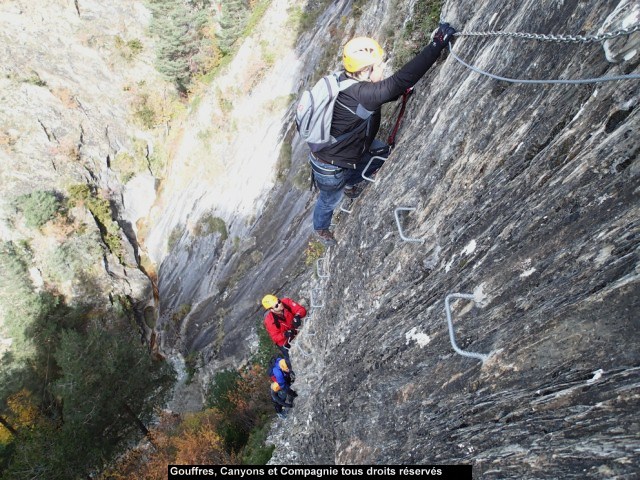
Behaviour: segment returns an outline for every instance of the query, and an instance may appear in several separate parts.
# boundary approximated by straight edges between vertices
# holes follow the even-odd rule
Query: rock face
[[[292,271],[307,243],[311,226],[305,221],[309,206],[308,181],[292,182],[305,163],[297,162],[288,169],[292,154],[281,154],[283,140],[288,132],[292,94],[296,94],[300,76],[313,69],[313,64],[304,67],[295,48],[295,33],[288,25],[288,10],[297,6],[290,0],[272,1],[254,35],[247,38],[230,64],[216,79],[215,84],[203,97],[175,151],[171,169],[164,184],[161,198],[152,211],[150,231],[144,246],[159,266],[160,317],[161,340],[166,353],[201,353],[209,371],[237,365],[247,357],[247,345],[255,340],[255,322],[260,300],[265,291],[277,288]],[[224,223],[224,233],[206,229],[207,219]],[[279,155],[282,159],[280,170],[289,172],[284,181],[276,179]],[[307,38],[306,47],[313,50]],[[273,58],[271,65],[264,58]],[[167,241],[175,235],[175,242]]]
[[[61,1],[33,1],[11,0],[1,4],[0,59],[2,100],[0,104],[0,182],[2,186],[0,235],[3,241],[28,238],[35,247],[42,242],[54,249],[74,235],[67,231],[48,236],[39,232],[20,232],[6,221],[9,204],[19,195],[39,190],[54,191],[66,196],[70,185],[91,184],[101,198],[110,201],[115,220],[119,211],[124,211],[123,224],[132,223],[148,213],[127,209],[135,183],[128,187],[123,199],[123,185],[111,164],[119,154],[133,153],[135,140],[145,144],[151,135],[135,125],[130,104],[135,98],[134,91],[141,89],[139,81],[151,85],[155,81],[162,83],[152,65],[153,56],[152,43],[145,33],[151,15],[142,2],[96,2],[91,0]],[[96,249],[100,252],[96,260],[89,263],[96,298],[88,298],[84,286],[86,279],[75,279],[72,288],[61,288],[70,301],[94,301],[109,307],[107,296],[125,295],[143,303],[153,301],[151,281],[138,269],[133,232],[129,237],[121,230],[118,235],[123,247],[118,258],[101,242],[97,223],[85,207],[70,212],[79,230],[88,229],[98,240],[77,248],[70,244],[74,254],[83,255],[84,250]],[[133,43],[139,51],[134,59],[129,48]],[[48,257],[50,252],[36,252],[34,263],[38,262],[38,253]],[[151,197],[156,196],[151,182]]]
[[[297,340],[305,350],[292,353],[299,396],[291,416],[274,431],[275,463],[472,463],[475,478],[576,478],[631,477],[638,471],[640,359],[638,352],[640,311],[639,92],[637,80],[581,85],[527,85],[499,82],[469,71],[446,54],[416,87],[396,149],[348,215],[342,215],[336,230],[339,245],[327,255],[329,278],[318,282],[324,307],[315,309],[302,334]],[[617,64],[607,62],[601,44],[562,44],[503,39],[460,38],[452,49],[466,61],[503,76],[526,78],[582,78],[638,72],[639,55]],[[608,2],[475,2],[445,2],[442,17],[460,29],[555,33],[596,33],[616,7]],[[457,292],[474,294],[474,300],[452,300],[456,340],[461,349],[491,355],[486,362],[457,355],[450,344],[444,307],[445,296]],[[402,242],[393,213],[400,206],[415,209],[398,213],[404,235],[421,241]]]

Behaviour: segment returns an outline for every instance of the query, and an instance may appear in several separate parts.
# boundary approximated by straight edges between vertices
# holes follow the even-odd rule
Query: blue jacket
[[[279,363],[282,358],[278,358],[276,361],[271,373],[271,374],[274,379],[279,385],[282,392],[287,392],[291,385],[291,379],[290,372],[285,372],[280,368]]]

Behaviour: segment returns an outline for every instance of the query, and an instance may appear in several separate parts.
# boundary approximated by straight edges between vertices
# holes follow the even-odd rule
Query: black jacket
[[[379,82],[358,82],[339,93],[334,109],[332,120],[331,135],[337,137],[345,133],[356,130],[364,122],[370,122],[367,128],[360,133],[355,134],[343,141],[319,151],[315,155],[323,161],[339,166],[348,167],[344,162],[354,164],[360,161],[364,152],[368,150],[380,127],[381,114],[380,109],[383,104],[395,100],[409,88],[415,85],[435,62],[438,58],[443,48],[430,43],[415,57],[401,68],[392,76]],[[364,120],[350,111],[356,112],[359,105],[374,113],[369,120]],[[343,72],[339,80],[347,78]]]

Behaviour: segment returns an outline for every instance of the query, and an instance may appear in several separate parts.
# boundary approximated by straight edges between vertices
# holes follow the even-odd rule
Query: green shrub
[[[137,39],[133,39],[125,42],[120,36],[116,36],[114,41],[116,48],[120,54],[125,60],[130,61],[134,59],[143,49],[143,45],[141,41]]]
[[[201,357],[199,352],[189,352],[185,359],[185,366],[187,377],[185,382],[187,385],[191,383],[196,372],[198,367],[198,363]]]
[[[184,229],[183,225],[179,224],[174,227],[171,231],[167,240],[168,244],[168,249],[169,251],[173,250],[182,236]]]
[[[111,167],[116,171],[121,174],[121,180],[123,184],[125,184],[136,175],[145,171],[148,171],[149,165],[146,158],[138,154],[139,153],[132,154],[128,152],[120,152],[115,157],[111,163]]]
[[[396,69],[401,67],[414,56],[428,43],[431,32],[437,27],[440,16],[442,4],[442,0],[425,0],[416,3],[410,20],[404,25],[404,29],[401,28],[403,19],[399,15],[396,23],[392,22],[389,26],[388,31],[391,35],[394,46],[393,68]],[[392,11],[398,9],[397,5],[391,7]]]
[[[62,204],[58,195],[53,192],[47,191],[36,191],[31,193],[22,195],[16,198],[14,202],[15,207],[24,216],[26,224],[31,228],[39,228],[55,217],[62,209]]]
[[[305,256],[305,264],[308,266],[314,264],[317,260],[323,256],[326,248],[322,243],[318,241],[313,240],[308,243],[307,249],[306,247],[304,254]]]
[[[74,206],[80,204],[84,204],[91,213],[94,218],[99,229],[103,240],[111,252],[115,255],[123,262],[123,250],[120,235],[120,229],[116,222],[113,221],[111,207],[109,200],[98,196],[87,184],[77,184],[69,186],[69,205]]]
[[[80,273],[84,274],[88,272],[98,265],[102,256],[103,252],[100,246],[100,240],[97,235],[89,234],[84,235],[75,235],[70,237],[62,244],[57,247],[44,258],[43,263],[43,269],[47,277],[58,282],[62,282],[71,281],[78,277]]]
[[[134,56],[136,55],[143,50],[143,46],[142,42],[138,39],[133,39],[131,40],[126,43],[127,46]]]
[[[38,294],[35,292],[28,273],[29,260],[31,252],[12,242],[0,243],[0,314],[0,325],[5,329],[4,334],[13,339],[13,351],[20,357],[32,349],[24,347],[28,343],[25,336],[25,330],[41,312],[44,306]]]
[[[134,107],[134,116],[142,126],[150,130],[154,128],[158,123],[158,115],[156,111],[153,107],[150,101],[149,94],[146,93],[139,95],[136,103]]]
[[[42,87],[46,87],[47,85],[46,81],[42,80],[37,72],[32,72],[30,76],[23,80],[26,83],[32,84],[33,85]]]
[[[305,191],[309,190],[311,179],[311,169],[308,163],[306,163],[300,167],[298,171],[292,179],[291,184],[296,188],[301,191]]]
[[[271,425],[267,420],[261,427],[256,427],[251,431],[242,455],[241,464],[248,465],[266,465],[269,460],[270,460],[275,449],[275,445],[266,445],[266,440],[269,434]]]
[[[134,320],[134,309],[133,302],[130,296],[118,294],[114,296],[112,303],[113,308],[114,312],[118,318],[127,318],[130,320]]]
[[[198,237],[202,237],[210,235],[214,233],[219,233],[223,242],[228,238],[228,233],[225,221],[219,217],[215,217],[210,213],[208,213],[199,219],[194,228],[194,234]]]
[[[172,314],[172,319],[174,323],[179,324],[190,313],[192,307],[191,304],[182,304],[177,308],[179,309]]]
[[[76,184],[69,186],[68,191],[69,198],[68,202],[70,207],[73,207],[80,204],[85,203],[87,199],[91,196],[91,190],[88,184]]]
[[[253,31],[256,26],[265,13],[268,7],[272,0],[262,0],[254,4],[244,30],[243,36],[249,36]]]
[[[213,383],[207,393],[207,406],[210,408],[215,408],[224,413],[228,413],[235,407],[229,397],[230,393],[236,390],[237,385],[241,377],[239,372],[236,370],[228,369],[226,370],[220,371],[215,374]]]
[[[235,51],[236,43],[243,34],[247,25],[249,13],[248,5],[240,0],[228,0],[221,3],[221,13],[219,21],[219,27],[216,36],[220,50],[224,56],[230,56]]]
[[[280,182],[284,182],[287,174],[291,166],[292,162],[292,147],[290,142],[284,141],[281,146],[277,162],[276,163],[276,181]]]

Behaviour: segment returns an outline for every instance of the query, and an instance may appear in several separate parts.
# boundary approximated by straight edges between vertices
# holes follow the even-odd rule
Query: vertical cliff
[[[418,27],[430,2],[397,0],[309,2],[304,15],[295,1],[273,0],[255,35],[250,36],[183,125],[172,125],[179,134],[168,147],[171,161],[157,202],[152,158],[156,145],[143,120],[151,83],[161,99],[166,92],[151,65],[153,42],[145,35],[150,13],[139,2],[101,4],[91,1],[28,2],[16,0],[2,4],[0,167],[4,221],[0,224],[2,240],[29,240],[33,246],[36,281],[53,281],[45,261],[73,248],[86,254],[58,287],[69,299],[92,299],[107,305],[108,294],[151,300],[151,282],[139,271],[135,235],[140,234],[150,258],[159,266],[160,332],[165,353],[197,357],[205,378],[221,367],[239,365],[255,349],[260,296],[272,292],[316,304],[292,353],[300,396],[290,417],[274,426],[275,463],[472,463],[478,478],[530,477],[569,478],[631,477],[638,471],[640,358],[638,354],[640,209],[639,196],[638,80],[580,84],[524,84],[495,80],[471,71],[446,52],[415,89],[393,154],[361,197],[335,218],[338,245],[326,253],[322,279],[304,264],[304,251],[311,236],[310,215],[315,198],[308,186],[307,150],[290,127],[293,97],[320,75],[339,67],[339,47],[354,34],[376,36],[397,64],[429,39]],[[564,43],[493,37],[459,37],[452,50],[465,61],[501,76],[532,79],[575,79],[638,73],[640,32],[604,43]],[[462,0],[444,2],[441,16],[460,30],[590,34],[628,28],[640,22],[637,2],[593,0],[478,2]],[[76,184],[90,184],[120,225],[108,225],[85,205],[74,205],[70,223],[37,232],[16,221],[13,200],[26,192],[51,190],[68,197]],[[444,305],[450,293],[468,293],[474,298],[451,300],[456,340],[461,349],[488,355],[486,362],[457,355],[450,344]],[[106,232],[121,240],[119,256],[105,241]],[[151,208],[146,230],[137,223]],[[200,396],[185,402],[197,409]],[[84,248],[89,237],[99,249]],[[394,108],[386,110],[387,128]]]
[[[317,307],[298,340],[304,351],[293,350],[299,396],[291,416],[273,430],[277,448],[273,461],[308,463],[472,463],[476,478],[534,477],[557,478],[630,477],[638,470],[640,358],[638,354],[640,247],[638,80],[578,85],[525,85],[493,80],[469,70],[446,54],[414,89],[396,149],[349,214],[341,214],[335,232],[339,244],[325,256],[329,278],[315,281]],[[472,64],[506,77],[568,79],[637,73],[640,56],[633,46],[637,33],[610,46],[626,59],[617,64],[608,61],[601,43],[567,44],[503,38],[458,38],[452,50]],[[463,2],[444,2],[442,17],[461,30],[497,30],[562,34],[592,34],[638,23],[637,5],[627,2]],[[490,355],[485,362],[455,354],[449,340],[444,305],[446,295],[459,292],[473,294],[475,300],[452,300],[456,339],[461,349]],[[414,209],[398,213],[404,235],[420,241],[402,242],[393,213],[398,206]],[[390,16],[384,15],[374,32],[360,24],[355,33],[382,34]]]
[[[151,15],[141,2],[112,2],[108,5],[90,1],[31,2],[12,0],[1,5],[2,25],[0,40],[2,102],[0,108],[0,181],[2,188],[0,233],[3,241],[25,240],[32,245],[34,273],[73,302],[79,301],[109,306],[108,296],[126,295],[143,304],[153,300],[150,280],[139,270],[135,238],[135,222],[144,215],[144,203],[154,202],[154,183],[147,157],[153,146],[153,135],[138,122],[139,103],[153,88],[166,86],[153,67],[153,43],[145,32]],[[50,192],[60,198],[73,198],[75,205],[65,215],[68,220],[55,221],[43,230],[26,228],[15,214],[17,197],[37,191]],[[103,209],[87,208],[89,197],[72,190],[81,185],[91,185],[92,201]],[[59,279],[62,266],[46,265],[63,251],[69,274]]]

